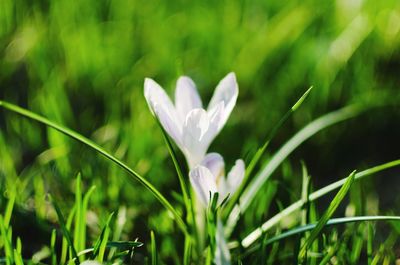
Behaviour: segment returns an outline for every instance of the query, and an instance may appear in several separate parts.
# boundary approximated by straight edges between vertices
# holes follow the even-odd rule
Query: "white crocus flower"
[[[238,92],[238,87],[234,73],[230,73],[220,81],[215,90],[206,110],[203,105],[194,83],[189,77],[183,76],[178,79],[175,92],[175,105],[171,100],[163,89],[153,80],[149,78],[145,78],[144,89],[145,98],[152,112],[159,120],[165,130],[181,149],[185,156],[190,168],[192,168],[199,163],[204,157],[212,141],[220,131],[225,124],[230,114],[236,103]]]
[[[200,201],[206,206],[209,204],[212,195],[218,192],[219,195],[218,200],[219,205],[228,195],[232,196],[240,185],[244,177],[245,171],[245,165],[242,159],[238,159],[226,177],[225,178],[224,163],[222,156],[216,153],[211,153],[206,155],[202,162],[191,170],[189,174],[191,183]]]
[[[226,177],[224,170],[225,165],[222,156],[217,153],[211,153],[206,155],[201,163],[190,171],[190,181],[200,201],[204,206],[208,206],[213,195],[218,192],[219,195],[217,205],[221,204],[224,199],[229,195],[233,195],[240,185],[243,180],[245,172],[245,165],[242,159],[238,159]],[[217,222],[216,241],[216,247],[214,261],[216,265],[229,265],[231,260],[230,254],[224,234],[224,228],[222,223],[219,219]]]

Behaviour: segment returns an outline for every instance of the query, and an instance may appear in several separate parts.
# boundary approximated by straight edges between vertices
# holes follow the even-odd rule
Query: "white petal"
[[[199,199],[203,204],[205,206],[207,206],[210,200],[210,191],[212,195],[217,192],[217,188],[212,173],[206,167],[199,165],[201,166],[197,166],[189,172],[190,181]]]
[[[149,107],[154,115],[156,115],[161,124],[166,132],[171,136],[178,146],[182,146],[181,132],[182,130],[182,123],[179,119],[174,106],[165,91],[153,80],[146,77],[144,85],[144,94]]]
[[[226,176],[221,176],[218,180],[217,184],[218,188],[219,196],[218,201],[218,205],[220,205],[221,204],[223,200],[225,200],[228,196],[231,197],[231,190],[229,185],[225,177]]]
[[[234,73],[230,73],[220,81],[216,88],[208,106],[208,111],[212,111],[220,102],[224,102],[225,107],[223,116],[219,123],[218,131],[219,129],[220,131],[225,124],[236,103],[238,95],[238,85],[236,81],[236,77]]]
[[[236,191],[242,182],[245,174],[245,165],[243,161],[244,160],[238,159],[235,164],[232,168],[230,172],[228,173],[227,180],[226,180],[230,195],[232,196]]]
[[[178,115],[180,115],[181,120],[184,120],[188,113],[193,109],[198,108],[202,108],[202,103],[194,82],[189,77],[183,76],[178,79],[176,88],[175,93],[175,104]]]
[[[218,177],[224,177],[224,161],[221,155],[217,153],[211,153],[207,154],[201,163],[202,166],[204,166],[209,169],[211,173],[212,173],[216,182]]]
[[[153,107],[154,113],[164,129],[175,142],[179,147],[181,149],[183,149],[182,135],[182,131],[179,125],[178,123],[177,125],[176,119],[174,119],[170,109],[166,108],[165,105],[157,104],[156,103]]]
[[[230,265],[231,263],[231,258],[228,246],[224,236],[224,229],[221,221],[218,221],[217,225],[216,242],[216,249],[214,261],[216,265]]]
[[[189,166],[192,167],[200,163],[205,155],[209,145],[209,143],[204,142],[203,138],[209,129],[210,121],[207,112],[203,109],[194,109],[189,112],[183,125],[182,132],[182,137],[183,145],[186,149],[185,155],[189,163]]]
[[[144,87],[144,94],[147,102],[152,112],[154,113],[154,105],[158,104],[163,106],[165,109],[174,110],[170,112],[176,112],[175,108],[172,102],[162,87],[157,83],[153,80],[149,78],[145,78]]]
[[[209,146],[218,134],[219,130],[219,124],[222,118],[223,118],[224,110],[224,103],[220,102],[211,112],[207,112],[209,120],[209,125],[208,129],[203,136],[202,140],[202,144],[207,147],[206,150],[207,151]]]

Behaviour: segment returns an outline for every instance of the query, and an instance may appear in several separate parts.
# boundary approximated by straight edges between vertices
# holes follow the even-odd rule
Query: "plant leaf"
[[[49,197],[57,214],[58,218],[64,237],[65,237],[72,252],[72,255],[74,259],[75,264],[78,265],[80,264],[76,250],[71,236],[66,226],[64,217],[58,205],[54,199],[50,194]]]
[[[342,201],[349,190],[354,181],[356,171],[353,171],[349,176],[344,184],[338,192],[318,222],[315,228],[314,228],[304,244],[301,248],[299,255],[299,260],[304,260],[306,253],[308,249],[321,232],[324,227],[328,221],[334,213]]]

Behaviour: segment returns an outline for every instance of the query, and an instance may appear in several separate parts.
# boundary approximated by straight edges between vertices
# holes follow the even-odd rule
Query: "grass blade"
[[[8,200],[4,215],[4,225],[6,229],[8,228],[11,218],[13,209],[14,207],[16,196],[17,193],[15,188],[11,188],[9,194],[10,192],[9,200]]]
[[[74,261],[75,264],[78,265],[80,264],[78,257],[77,252],[73,243],[72,237],[71,236],[66,226],[65,220],[63,215],[58,205],[54,199],[50,194],[49,196],[50,198],[54,208],[56,211],[58,218],[63,234],[66,239],[71,250]]]
[[[60,264],[65,264],[67,259],[68,245],[68,241],[64,236],[62,239],[62,246],[61,253]],[[72,223],[75,215],[76,208],[74,206],[68,216],[66,223],[66,229],[68,230],[72,227]]]
[[[253,171],[255,167],[258,163],[268,146],[270,142],[275,136],[276,134],[282,126],[290,117],[301,105],[308,96],[311,91],[313,87],[311,86],[297,101],[285,114],[278,122],[273,128],[266,138],[267,139],[261,147],[257,151],[250,161],[246,169],[245,176],[239,188],[230,200],[225,208],[225,213],[230,213],[243,191],[246,186]]]
[[[118,211],[118,214],[117,214],[115,223],[113,231],[113,236],[112,240],[115,241],[119,241],[123,230],[123,228],[127,220],[126,216],[127,212],[126,208],[125,206],[121,206]],[[115,253],[115,248],[113,248],[109,251],[108,260],[111,260]]]
[[[354,181],[355,177],[355,170],[349,176],[344,184],[331,202],[327,209],[322,216],[316,226],[312,231],[310,235],[307,239],[305,243],[302,247],[299,254],[299,260],[304,260],[306,257],[306,252],[325,226],[328,221],[334,213],[342,201],[349,190]]]
[[[356,217],[351,217],[333,218],[328,221],[325,226],[335,226],[349,223],[360,222],[384,221],[400,221],[400,216],[354,216]],[[270,238],[265,241],[264,244],[266,246],[278,242],[287,238],[301,234],[311,230],[315,229],[317,223],[312,223],[314,224],[309,224],[302,226],[297,227]],[[256,244],[247,250],[246,255],[248,255],[258,250],[261,243]]]
[[[268,231],[269,229],[277,224],[284,218],[303,207],[304,203],[302,200],[298,200],[298,201],[292,204],[278,213],[267,221],[260,227],[255,230],[245,237],[241,242],[242,246],[246,248],[250,246],[253,243],[261,236],[263,232]],[[376,166],[360,172],[355,175],[356,180],[369,176],[373,174],[390,168],[395,167],[400,165],[400,159]],[[344,178],[320,189],[310,194],[309,198],[309,202],[314,201],[330,192],[339,188],[344,184],[347,178]]]
[[[178,162],[176,154],[174,150],[171,142],[170,139],[163,128],[160,122],[159,122],[157,118],[156,120],[161,130],[166,144],[170,155],[171,157],[177,173],[182,192],[182,195],[187,209],[189,214],[190,204],[190,202],[188,192],[187,185],[184,177],[183,176],[181,168]]]
[[[4,248],[5,250],[6,262],[4,262],[8,265],[13,264],[14,260],[14,258],[12,244],[8,235],[8,230],[5,225],[4,219],[2,215],[0,215],[0,234],[3,240]]]
[[[178,162],[178,160],[170,139],[157,118],[156,119],[156,120],[161,130],[169,152],[176,170],[180,184],[182,192],[183,200],[186,208],[187,216],[187,220],[189,224],[190,224],[192,229],[191,230],[194,234],[194,236],[197,242],[199,242],[199,237],[197,231],[195,216],[194,205],[189,195],[189,191],[187,183],[184,176],[183,175],[182,170]]]
[[[368,222],[367,225],[367,235],[368,233],[367,240],[367,264],[370,265],[372,264],[373,252],[373,246],[374,234],[374,230],[372,225],[371,222]]]
[[[156,245],[155,236],[153,231],[151,231],[151,251],[152,261],[152,265],[156,265],[158,264],[157,257],[157,252]]]
[[[79,172],[76,177],[75,199],[75,205],[76,211],[75,216],[74,237],[74,247],[75,245],[77,251],[83,250],[85,247],[84,245],[82,246],[81,238],[83,230],[82,227],[82,219],[83,221],[83,225],[85,225],[84,217],[82,215],[82,190],[81,175]]]
[[[120,249],[131,249],[135,247],[139,247],[143,246],[143,244],[142,242],[134,241],[110,241],[112,242],[107,242],[107,247],[109,248],[114,247]]]
[[[57,252],[55,244],[56,244],[56,229],[53,229],[52,231],[50,243],[51,255],[51,265],[56,265],[57,263]]]
[[[110,223],[114,214],[115,213],[111,213],[108,218],[105,225],[104,226],[101,233],[94,246],[94,249],[92,255],[92,259],[94,260],[97,256],[97,260],[100,262],[103,262],[104,255],[107,244],[109,233],[110,228]]]
[[[17,242],[16,247],[14,250],[14,259],[15,265],[24,265],[22,255],[22,245],[21,240],[18,236],[17,238]]]
[[[320,131],[339,122],[352,118],[361,112],[361,108],[355,105],[351,105],[325,115],[313,121],[306,126],[293,136],[290,140],[286,142],[259,173],[255,177],[240,197],[240,206],[236,205],[232,210],[229,215],[226,228],[228,235],[232,232],[241,214],[245,212],[252,201],[265,182],[267,181],[272,174],[285,159],[299,146],[305,141]]]
[[[110,241],[106,242],[106,248],[111,248],[111,249],[115,248],[117,249],[121,249],[128,252],[132,249],[136,247],[140,247],[144,245],[143,244],[142,242],[132,241]],[[79,252],[78,254],[79,258],[81,256],[92,252],[93,253],[95,249],[96,248],[88,248]],[[108,260],[112,260],[112,258],[111,258]]]
[[[190,265],[191,263],[191,256],[192,246],[191,241],[190,239],[186,239],[185,241],[184,250],[184,257],[183,264],[186,265]]]
[[[186,225],[179,214],[175,209],[168,201],[153,185],[123,162],[89,139],[78,133],[72,130],[53,122],[48,119],[30,111],[13,104],[0,100],[0,107],[3,107],[8,110],[19,114],[23,116],[36,121],[52,128],[82,143],[88,146],[119,166],[127,172],[132,177],[148,189],[159,201],[165,208],[171,212],[175,219],[179,227],[184,234],[189,234],[187,230]]]
[[[79,240],[80,244],[80,250],[85,249],[86,245],[86,217],[88,206],[89,201],[90,197],[95,189],[95,186],[92,186],[84,196],[82,202],[82,204],[80,218],[79,222],[80,230]],[[82,258],[85,260],[85,257]]]

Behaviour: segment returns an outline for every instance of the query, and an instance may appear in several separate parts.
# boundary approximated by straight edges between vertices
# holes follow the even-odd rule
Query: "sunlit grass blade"
[[[48,119],[28,110],[25,109],[18,106],[4,101],[0,101],[0,106],[10,111],[17,113],[30,119],[34,120],[52,128],[88,146],[107,158],[119,166],[127,172],[136,180],[148,189],[159,201],[163,206],[171,212],[179,227],[183,233],[188,234],[186,226],[179,213],[175,209],[168,201],[153,185],[123,162],[117,158],[89,139],[78,133],[72,130],[53,122]]]
[[[100,262],[103,262],[104,255],[107,244],[109,233],[110,227],[110,223],[114,215],[114,213],[111,213],[108,218],[105,225],[104,225],[101,233],[94,246],[94,249],[92,255],[92,259],[94,260],[97,256],[97,260]]]
[[[280,243],[279,241],[275,241],[272,246],[271,249],[272,250],[268,253],[268,257],[267,264],[273,264],[275,259],[276,259],[278,252],[279,254],[279,249]],[[277,235],[279,235],[281,233],[280,229],[277,229],[276,234]],[[265,239],[263,246],[264,244],[264,247],[267,247],[266,241]]]
[[[79,251],[85,248],[84,244],[82,247],[81,237],[82,237],[83,230],[82,226],[85,226],[85,220],[83,216],[82,209],[82,190],[81,175],[79,172],[76,177],[75,198],[75,205],[76,211],[75,215],[74,234],[74,245],[76,249],[76,251]]]
[[[83,197],[81,211],[79,223],[80,229],[79,228],[80,232],[79,238],[80,248],[79,250],[85,249],[86,245],[86,218],[88,206],[89,201],[90,197],[95,189],[95,186],[92,186],[88,191]],[[82,258],[85,259],[85,257]]]
[[[153,231],[151,231],[151,260],[152,260],[151,264],[153,265],[157,265],[158,263],[157,256],[157,252],[155,236]]]
[[[127,220],[126,216],[127,214],[127,209],[125,206],[121,206],[118,211],[118,212],[114,226],[113,232],[113,236],[112,240],[115,241],[119,241],[123,230],[123,228]],[[112,258],[115,253],[115,248],[112,248],[109,252],[108,259],[112,259]]]
[[[16,247],[14,250],[14,259],[15,265],[24,265],[23,259],[22,256],[22,246],[21,239],[18,237],[17,236]]]
[[[233,196],[230,200],[225,208],[225,213],[230,213],[244,189],[247,184],[250,177],[255,167],[258,163],[268,146],[270,142],[275,136],[276,134],[282,126],[291,116],[302,104],[306,98],[307,98],[313,87],[311,86],[284,115],[273,128],[266,138],[266,140],[264,143],[257,151],[250,161],[250,162],[246,168],[245,176],[240,186]]]
[[[301,215],[301,224],[304,225],[309,222],[308,218],[309,214],[309,201],[310,181],[310,177],[307,170],[306,166],[302,160],[302,187],[301,198],[304,203],[304,206]]]
[[[9,198],[7,204],[4,215],[4,225],[6,229],[8,228],[11,218],[15,202],[16,196],[17,193],[15,188],[10,188],[8,194],[9,194]]]
[[[62,239],[61,255],[60,262],[61,264],[65,264],[67,260],[68,248],[69,244],[67,239],[64,235]],[[69,231],[71,229],[73,220],[75,215],[76,207],[74,206],[68,216],[66,223],[66,229]]]
[[[373,226],[370,221],[369,223],[368,221],[367,226],[367,264],[370,265],[372,264],[372,260],[373,256],[372,255],[373,251],[373,247],[374,233]]]
[[[61,226],[62,232],[64,236],[68,243],[70,249],[72,253],[72,255],[74,259],[74,263],[77,265],[79,265],[80,264],[75,246],[74,246],[72,237],[71,237],[70,233],[67,228],[66,225],[64,217],[58,205],[54,199],[50,194],[49,197],[51,201],[53,206],[56,211],[60,226]]]
[[[301,199],[297,201],[281,211],[277,214],[268,220],[260,227],[256,229],[244,238],[241,242],[242,246],[246,248],[250,246],[253,243],[262,235],[263,231],[268,231],[272,227],[279,223],[284,218],[303,207],[304,203]],[[371,175],[378,172],[395,167],[400,165],[400,159],[399,159],[367,169],[363,171],[356,173],[355,178],[357,180]],[[330,192],[339,188],[344,184],[347,178],[345,178],[324,187],[314,192],[309,195],[309,201],[311,202],[329,193]]]
[[[191,259],[192,245],[191,241],[188,237],[185,241],[184,250],[184,255],[183,264],[186,265],[190,265],[191,263]]]
[[[391,250],[393,250],[393,247],[396,242],[398,237],[398,233],[396,231],[392,231],[384,243],[381,244],[378,250],[371,263],[372,265],[383,264],[389,264],[390,260],[388,259],[390,256]]]
[[[118,249],[126,251],[130,252],[129,251],[134,248],[143,246],[143,244],[142,242],[134,241],[108,241],[106,244],[106,248],[111,250],[112,249]],[[92,248],[88,248],[81,251],[78,254],[79,257],[92,252],[93,253],[95,249],[94,247]],[[111,258],[107,260],[112,260],[112,258]]]
[[[130,249],[135,247],[139,247],[143,246],[143,244],[142,242],[134,241],[109,241],[111,242],[107,242],[107,247],[110,247],[108,248],[114,247],[120,249]]]
[[[57,232],[56,229],[53,229],[52,231],[50,243],[51,255],[51,265],[57,265],[57,257],[56,242],[56,238],[57,234],[55,233]]]
[[[260,171],[250,183],[241,195],[239,199],[240,206],[236,205],[231,211],[227,220],[227,234],[230,234],[233,230],[237,222],[240,215],[244,213],[265,182],[269,179],[272,174],[285,159],[299,146],[305,141],[320,131],[339,122],[352,118],[361,112],[361,108],[355,105],[351,105],[325,115],[311,122],[297,133],[279,149],[279,150],[271,159]]]
[[[15,248],[14,251],[14,259],[15,265],[24,265],[23,259],[22,258],[21,253],[19,253]]]
[[[0,233],[1,237],[3,240],[4,247],[6,258],[5,256],[6,264],[9,265],[13,264],[14,260],[13,250],[11,241],[8,234],[8,230],[5,225],[4,219],[2,215],[0,215]]]
[[[350,188],[354,181],[356,171],[353,171],[349,176],[344,184],[333,199],[313,230],[302,247],[299,254],[299,260],[304,260],[306,257],[306,253],[309,248],[316,238],[317,238],[328,221],[334,213],[348,192]]]
[[[327,221],[325,227],[341,225],[349,223],[361,222],[384,221],[400,221],[400,216],[354,216],[356,217],[351,217],[333,218]],[[297,227],[284,232],[265,240],[264,245],[269,245],[274,243],[279,242],[287,238],[298,235],[311,230],[315,229],[317,224],[315,223],[313,224],[309,224],[302,226]],[[253,253],[259,249],[259,244],[255,244],[246,251],[246,255]]]
[[[351,250],[352,248],[352,251],[350,257],[350,263],[353,264],[359,264],[359,261],[364,243],[364,237],[362,233],[365,229],[364,225],[362,224],[358,225],[360,226],[355,227],[356,230],[352,239],[353,240]]]
[[[31,259],[34,264],[42,264],[42,261],[48,259],[50,256],[51,258],[51,251],[49,247],[47,246],[43,246],[42,248],[37,251],[33,254]],[[72,261],[67,264],[74,264],[74,262]]]
[[[340,245],[339,241],[337,241],[334,245],[334,246],[328,248],[328,251],[319,264],[319,265],[323,265],[328,264],[334,255],[335,255],[338,250]]]

